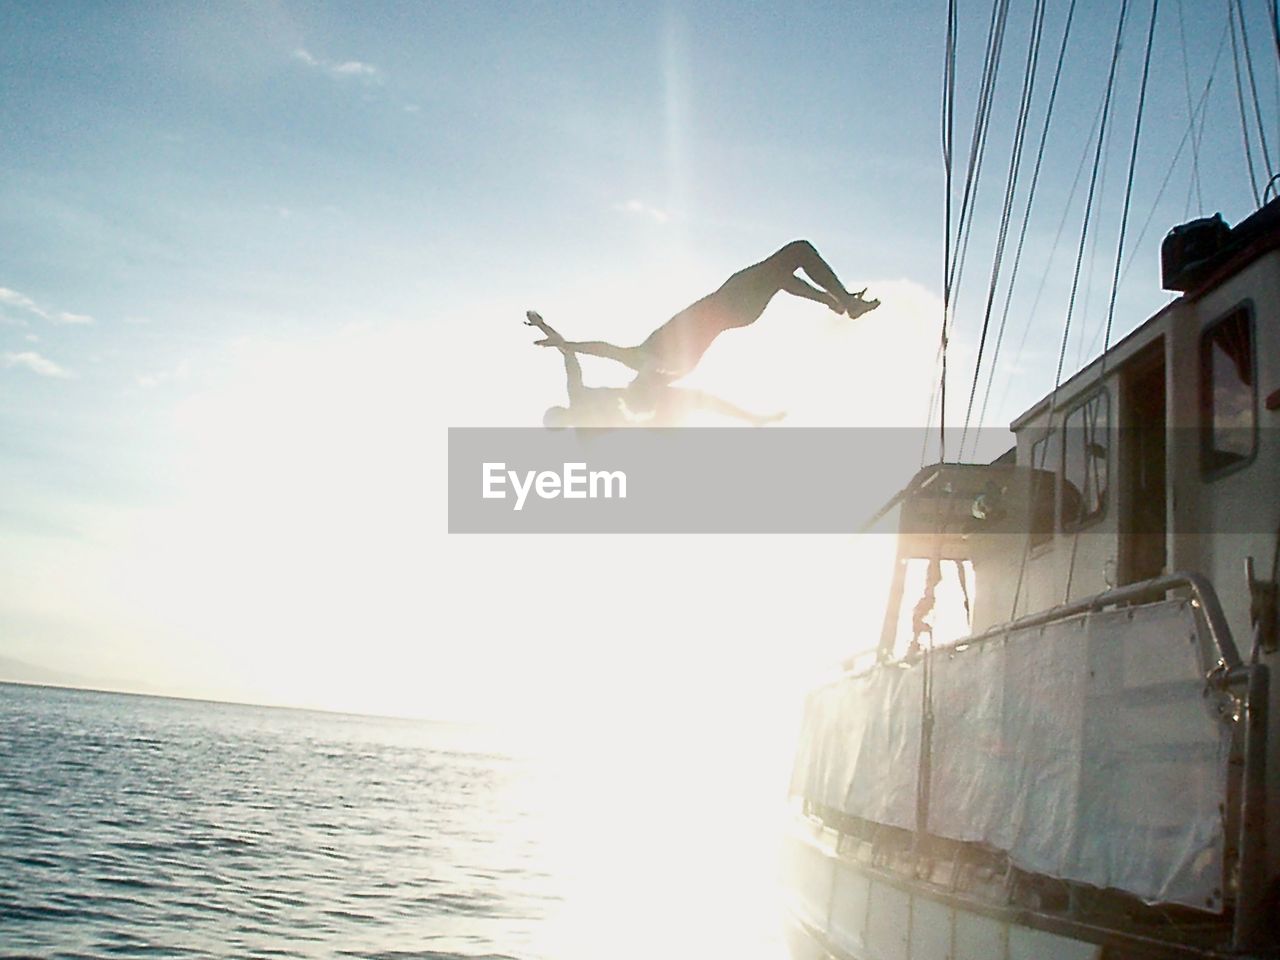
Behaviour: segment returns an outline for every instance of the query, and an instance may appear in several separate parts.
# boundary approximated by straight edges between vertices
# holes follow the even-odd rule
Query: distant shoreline
[[[139,692],[34,680],[16,680],[0,678],[0,687],[7,686],[36,688],[104,696],[128,697],[202,704],[320,714],[332,716],[380,720],[411,724],[427,724],[458,727],[483,727],[487,725],[482,721],[450,720],[422,717],[409,717],[383,714],[365,713],[311,706],[301,706],[230,700],[219,700],[201,697]]]

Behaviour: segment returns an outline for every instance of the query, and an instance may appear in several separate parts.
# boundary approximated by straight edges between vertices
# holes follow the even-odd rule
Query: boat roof
[[[1046,410],[1051,400],[1059,406],[1098,381],[1104,358],[1110,368],[1116,366],[1147,341],[1157,327],[1162,326],[1165,318],[1181,305],[1195,302],[1255,261],[1280,246],[1280,195],[1234,226],[1231,237],[1201,281],[1182,295],[1172,300],[1123,338],[1013,420],[1009,429],[1017,431]]]

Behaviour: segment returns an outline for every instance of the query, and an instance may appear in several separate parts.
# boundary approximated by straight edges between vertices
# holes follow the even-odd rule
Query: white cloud
[[[0,287],[0,303],[2,303],[29,311],[43,317],[48,316],[31,298],[11,289]]]
[[[615,210],[629,215],[640,216],[650,219],[659,224],[665,224],[672,218],[669,212],[645,203],[638,199],[632,199],[626,202],[613,205]]]
[[[340,62],[326,60],[315,56],[304,48],[296,48],[292,54],[292,58],[314,69],[320,70],[337,79],[357,78],[372,82],[381,82],[381,71],[374,65],[356,60],[348,60]]]
[[[378,72],[377,68],[365,63],[358,61],[347,61],[331,67],[333,74],[344,76],[375,76]]]
[[[0,360],[6,368],[21,367],[41,376],[59,379],[69,379],[74,376],[71,372],[52,361],[33,351],[7,352],[0,356]]]
[[[10,288],[0,287],[0,304],[16,308],[53,323],[72,325],[92,324],[94,320],[90,315],[63,311],[53,311],[39,304],[28,296]]]

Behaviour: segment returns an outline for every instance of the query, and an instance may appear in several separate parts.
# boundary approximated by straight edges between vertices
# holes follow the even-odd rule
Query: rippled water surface
[[[470,727],[0,684],[0,955],[13,956],[488,957],[664,956],[781,955],[763,887],[742,885],[742,872],[721,855],[702,858],[698,831],[652,830],[660,823],[689,824],[682,790],[662,788],[653,803],[634,805],[647,791],[620,772],[565,783],[569,768],[507,753]]]

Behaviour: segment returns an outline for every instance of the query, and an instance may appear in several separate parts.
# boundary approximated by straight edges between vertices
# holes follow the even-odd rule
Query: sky
[[[787,411],[783,427],[923,425],[928,418],[942,308],[944,180],[940,136],[945,5],[938,0],[791,4],[242,3],[0,3],[0,537],[0,676],[42,675],[112,689],[439,717],[571,720],[603,711],[639,713],[656,698],[695,711],[785,699],[810,670],[874,641],[883,546],[837,537],[457,537],[445,532],[445,445],[448,426],[537,426],[547,405],[563,401],[563,370],[519,322],[531,307],[572,338],[634,342],[682,307],[793,238],[809,238],[853,290],[867,284],[884,305],[852,325],[806,301],[777,300],[758,324],[719,341],[690,381],[758,412]],[[1158,288],[1158,240],[1174,223],[1220,211],[1233,223],[1255,208],[1242,142],[1224,3],[1169,0],[1161,4],[1113,340],[1171,299]],[[1112,2],[1080,0],[1009,326],[984,423],[1002,426],[1052,388],[1117,10]],[[1117,72],[1115,108],[1067,358],[1068,374],[1100,350],[1150,7],[1135,0]],[[953,398],[969,392],[1027,41],[1028,3],[1013,3],[950,354]],[[989,5],[959,4],[956,203],[974,117]],[[1280,161],[1275,52],[1262,4],[1245,3],[1266,134]],[[1052,0],[1032,122],[1031,157],[1066,8]],[[1190,109],[1212,75],[1196,145],[1188,139]],[[590,382],[621,382],[603,361],[586,365]]]

